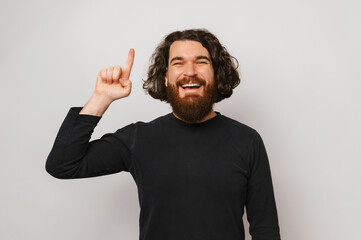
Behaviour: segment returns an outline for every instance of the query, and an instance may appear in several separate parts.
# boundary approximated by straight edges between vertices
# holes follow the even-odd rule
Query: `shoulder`
[[[161,122],[165,119],[167,115],[165,115],[157,118],[153,120],[147,122],[145,121],[139,121],[131,123],[120,128],[116,130],[114,134],[111,134],[115,137],[123,142],[128,143],[134,143],[135,140],[141,138],[147,138],[152,136],[152,134],[159,132],[159,127],[162,126]]]
[[[127,125],[122,128],[118,129],[117,133],[125,133],[133,135],[142,134],[146,134],[151,132],[155,132],[157,131],[165,125],[169,119],[169,113],[165,115],[161,116],[154,119],[150,121],[138,121]]]
[[[259,142],[263,142],[260,133],[253,127],[244,123],[231,118],[224,115],[221,115],[222,123],[222,127],[232,139],[235,143],[241,143],[239,142],[245,143],[250,146],[251,146]]]
[[[223,124],[226,128],[228,128],[233,131],[232,132],[245,134],[254,136],[254,135],[258,134],[257,130],[250,126],[244,123],[226,116],[225,115],[221,115],[221,119]]]
[[[165,114],[165,115],[160,116],[152,120],[148,121],[138,121],[132,124],[130,124],[137,128],[151,128],[159,126],[169,121],[169,114]]]

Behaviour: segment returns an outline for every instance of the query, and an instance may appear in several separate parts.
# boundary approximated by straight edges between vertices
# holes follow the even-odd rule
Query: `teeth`
[[[185,84],[181,86],[184,88],[187,87],[198,87],[201,85],[199,84]]]

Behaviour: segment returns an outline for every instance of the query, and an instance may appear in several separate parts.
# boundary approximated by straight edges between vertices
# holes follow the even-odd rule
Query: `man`
[[[214,103],[231,96],[233,90],[240,82],[236,64],[232,61],[232,57],[213,34],[205,30],[194,29],[170,33],[157,48],[152,57],[153,61],[149,69],[148,77],[143,86],[152,97],[171,103],[173,112],[147,123],[141,122],[134,123],[119,129],[114,133],[105,134],[99,139],[89,142],[93,130],[108,107],[113,101],[128,96],[131,91],[131,83],[129,79],[134,57],[134,49],[130,50],[126,64],[123,69],[119,66],[102,69],[98,74],[96,85],[93,95],[84,107],[71,107],[60,129],[46,163],[46,169],[52,176],[63,179],[93,177],[124,171],[131,173],[137,185],[141,210],[139,219],[141,240],[244,240],[244,230],[242,218],[245,205],[250,226],[250,233],[255,240],[276,240],[280,239],[277,213],[268,158],[263,141],[257,131],[241,123],[224,116],[213,110]]]

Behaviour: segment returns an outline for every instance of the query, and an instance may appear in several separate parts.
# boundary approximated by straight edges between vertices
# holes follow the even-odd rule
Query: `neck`
[[[217,115],[214,111],[213,109],[212,109],[207,116],[205,116],[202,120],[194,122],[190,122],[186,121],[180,117],[178,116],[173,112],[173,115],[184,122],[191,123],[199,123],[204,122],[216,116]]]

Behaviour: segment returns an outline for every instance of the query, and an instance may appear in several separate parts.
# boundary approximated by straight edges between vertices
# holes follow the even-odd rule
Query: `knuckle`
[[[113,71],[113,67],[111,66],[109,67],[108,67],[107,71],[108,73],[112,73]]]
[[[100,75],[102,79],[105,79],[106,77],[106,69],[102,69]]]

